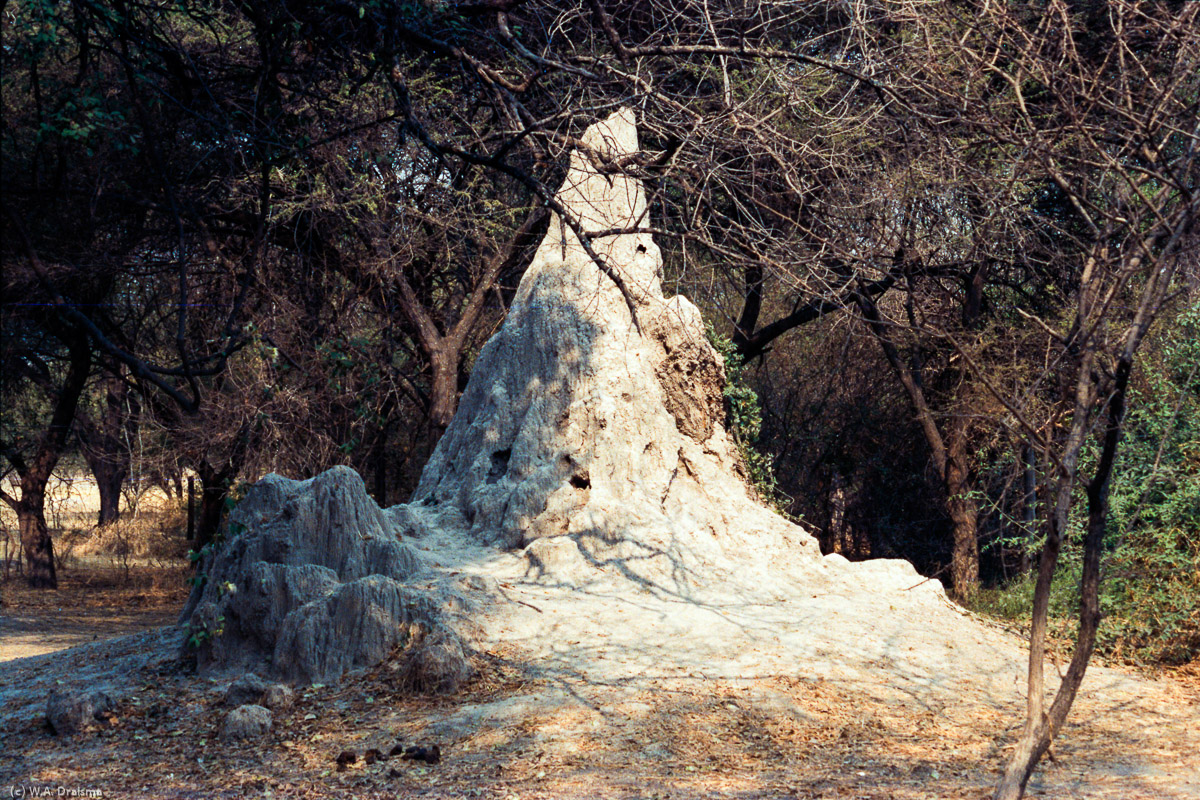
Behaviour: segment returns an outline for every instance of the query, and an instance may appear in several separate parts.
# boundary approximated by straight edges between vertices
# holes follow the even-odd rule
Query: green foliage
[[[212,626],[187,624],[184,631],[188,633],[187,643],[190,648],[195,649],[200,648],[203,644],[224,633],[224,626],[225,620],[224,616],[218,616]]]
[[[195,587],[204,585],[207,581],[207,574],[203,571],[205,563],[211,563],[211,559],[224,537],[223,531],[219,530],[214,540],[208,543],[198,550],[191,549],[187,552],[186,557],[189,563],[197,571],[188,580],[189,584]]]
[[[762,499],[779,513],[785,514],[787,499],[777,484],[772,456],[754,447],[761,435],[763,419],[761,402],[757,392],[747,383],[746,368],[731,339],[715,332],[710,325],[705,328],[710,342],[722,357],[725,365],[725,385],[723,389],[730,430],[746,468],[749,481]]]
[[[1109,547],[1100,603],[1106,619],[1100,633],[1100,647],[1120,657],[1178,664],[1200,656],[1200,304],[1194,304],[1176,318],[1168,334],[1144,362],[1143,379],[1131,394],[1129,415],[1110,491]]]
[[[226,493],[224,501],[224,512],[227,514],[233,511],[250,490],[252,484],[245,480],[240,479],[232,481]],[[235,535],[245,527],[234,523],[230,525],[230,535]]]
[[[1110,509],[1100,599],[1103,618],[1098,634],[1097,652],[1119,660],[1146,663],[1180,664],[1200,657],[1200,304],[1195,304],[1179,315],[1142,363],[1143,373],[1130,395],[1130,409],[1110,488]],[[1050,605],[1051,635],[1069,637],[1078,611],[1082,537],[1086,519],[1086,502],[1080,501],[1072,525],[1072,534],[1053,582]],[[1002,588],[981,592],[975,603],[976,610],[1012,620],[1028,620],[1032,604],[1034,577],[1030,574]],[[1082,457],[1082,474],[1087,475],[1098,456],[1094,448]]]
[[[1082,563],[1079,550],[1072,546],[1064,550],[1051,586],[1047,624],[1050,641],[1065,643],[1072,639],[1078,614],[1079,590]],[[970,600],[970,608],[978,613],[999,618],[1027,627],[1032,614],[1032,607],[1037,571],[1032,571],[1002,586],[994,588],[981,588]]]

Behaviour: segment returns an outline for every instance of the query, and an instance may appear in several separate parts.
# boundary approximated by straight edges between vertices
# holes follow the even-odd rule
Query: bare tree
[[[1109,483],[1127,408],[1130,380],[1148,330],[1181,287],[1176,276],[1196,270],[1200,211],[1200,128],[1196,97],[1200,86],[1200,42],[1195,35],[1200,9],[1194,4],[1114,0],[1082,6],[1060,1],[1044,5],[912,3],[909,18],[927,49],[908,54],[917,60],[897,74],[896,86],[922,118],[953,131],[963,145],[944,162],[989,190],[992,205],[979,216],[959,215],[971,227],[988,218],[1017,248],[1006,261],[1022,269],[989,289],[990,308],[977,328],[945,325],[937,276],[923,276],[923,286],[909,292],[910,304],[886,322],[864,305],[865,320],[884,337],[901,333],[950,352],[994,409],[974,413],[975,424],[1010,432],[1036,455],[1044,478],[1039,492],[1046,509],[1033,610],[1026,721],[995,797],[1016,799],[1069,712],[1094,648],[1100,616],[1098,597],[1107,520]],[[1072,660],[1051,704],[1045,705],[1044,665],[1049,586],[1075,520],[1083,529],[1080,621]],[[1038,348],[994,346],[1022,338],[1039,343]],[[1084,510],[1075,511],[1079,488],[1087,495]],[[993,257],[989,270],[1006,262]],[[953,52],[938,44],[954,40]]]

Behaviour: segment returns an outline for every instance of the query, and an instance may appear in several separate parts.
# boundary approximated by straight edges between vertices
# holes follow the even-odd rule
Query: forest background
[[[3,201],[2,422],[5,574],[53,588],[59,566],[45,497],[53,475],[92,474],[102,498],[96,533],[119,521],[121,501],[156,483],[182,501],[186,475],[198,482],[195,550],[210,544],[245,483],[271,471],[302,479],[339,463],[358,469],[381,506],[405,500],[455,407],[479,347],[498,326],[549,218],[568,152],[586,125],[626,104],[637,109],[643,152],[610,168],[645,180],[667,285],[700,305],[728,362],[727,414],[758,492],[848,558],[905,557],[972,607],[1027,622],[1041,573],[1052,635],[1094,618],[1099,652],[1130,662],[1183,665],[1200,654],[1200,293],[1197,249],[1200,58],[1198,3],[1119,0],[817,0],[805,3],[497,0],[470,2],[27,2],[3,3]]]

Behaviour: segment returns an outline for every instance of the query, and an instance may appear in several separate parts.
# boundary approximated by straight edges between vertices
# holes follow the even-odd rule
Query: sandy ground
[[[54,652],[85,644],[133,634],[175,623],[186,594],[188,571],[185,565],[165,559],[134,559],[127,573],[118,560],[94,556],[72,559],[70,567],[59,573],[59,589],[51,591],[29,589],[18,576],[0,585],[0,663]]]
[[[99,788],[105,797],[282,797],[287,796],[551,798],[981,798],[987,796],[1020,723],[1024,664],[1020,640],[955,608],[929,583],[901,581],[899,571],[825,564],[675,593],[603,572],[581,586],[548,585],[530,579],[522,559],[457,541],[419,541],[427,557],[446,571],[484,575],[494,582],[494,600],[480,617],[476,682],[454,698],[412,698],[398,693],[387,665],[334,687],[311,687],[276,717],[273,733],[252,746],[221,741],[224,682],[197,678],[177,661],[181,631],[169,628],[0,664],[0,792],[7,786]],[[1030,783],[1030,796],[1062,798],[1200,798],[1200,694],[1175,680],[1153,680],[1120,670],[1093,668],[1054,754]],[[54,737],[43,726],[44,703],[51,688],[63,684],[106,689],[119,703],[100,729],[69,740]],[[365,751],[416,742],[439,743],[446,755],[437,766],[392,759],[365,763]],[[334,760],[345,750],[360,756],[340,773]]]
[[[89,643],[139,633],[173,623],[178,614],[177,608],[147,610],[124,613],[110,609],[85,609],[64,611],[51,616],[44,612],[24,610],[0,613],[0,662],[51,653]]]

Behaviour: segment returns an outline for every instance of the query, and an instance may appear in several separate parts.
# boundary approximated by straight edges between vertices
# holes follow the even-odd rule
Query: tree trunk
[[[752,338],[755,333],[761,311],[764,275],[761,265],[753,264],[744,269],[744,291],[742,312],[734,326],[731,340],[744,362],[748,361],[752,350]],[[765,344],[758,344],[757,353],[761,354]]]
[[[201,495],[199,519],[196,528],[196,550],[201,549],[216,539],[220,526],[228,487],[219,482],[214,486],[204,482]]]
[[[1119,435],[1120,422],[1116,422],[1117,431],[1108,436],[1096,474],[1088,486],[1088,526],[1084,544],[1079,627],[1072,659],[1048,712],[1041,712],[1041,695],[1045,688],[1041,662],[1044,657],[1044,643],[1051,582],[1060,551],[1062,533],[1057,531],[1047,537],[1034,598],[1034,614],[1031,627],[1030,698],[1037,698],[1030,705],[1031,712],[994,796],[994,800],[1020,800],[1031,775],[1064,723],[1082,682],[1095,645],[1100,613],[1098,594],[1100,582],[1100,561],[1108,513],[1109,480]],[[1114,404],[1123,407],[1123,387]],[[1112,415],[1116,420],[1123,416],[1122,410]]]
[[[87,340],[79,335],[68,343],[68,368],[66,377],[56,393],[51,420],[46,430],[39,438],[34,454],[29,458],[5,444],[5,454],[20,478],[20,498],[14,498],[0,490],[0,497],[17,513],[20,538],[25,557],[28,583],[33,588],[58,588],[51,535],[45,519],[45,495],[46,487],[66,443],[91,366],[91,351]]]
[[[186,541],[193,541],[195,538],[195,533],[196,529],[195,508],[194,476],[189,476],[187,482],[187,518]]]
[[[831,472],[826,499],[828,524],[822,538],[822,551],[839,553],[855,561],[872,557],[872,543],[865,527],[858,518],[854,510],[862,504],[863,472],[856,468],[849,480],[834,468]]]
[[[57,588],[57,579],[52,540],[45,518],[44,508],[45,480],[23,479],[21,483],[21,497],[16,506],[19,530],[25,562],[26,578],[32,588]]]
[[[117,521],[119,517],[119,510],[122,487],[128,475],[128,465],[113,465],[101,460],[90,465],[98,488],[100,503],[98,518],[98,525],[102,527]]]
[[[953,524],[951,578],[953,595],[960,600],[970,598],[979,588],[979,557],[977,535],[978,507],[970,495],[971,483],[968,441],[970,429],[969,419],[961,414],[952,419],[945,438],[942,434],[933,411],[928,404],[920,381],[919,365],[914,369],[907,364],[890,338],[888,327],[883,321],[874,302],[862,292],[855,298],[864,318],[909,397],[918,423],[927,442],[945,494],[945,508]]]
[[[373,470],[372,481],[373,485],[372,494],[375,501],[381,508],[387,507],[387,471],[388,452],[387,448],[388,436],[386,420],[376,439],[373,451]]]
[[[1031,553],[1036,540],[1035,532],[1037,513],[1037,483],[1036,460],[1034,449],[1031,445],[1027,444],[1022,448],[1023,474],[1023,490],[1022,521],[1024,528],[1024,541],[1022,545],[1020,561],[1020,574],[1025,575],[1031,570]]]
[[[509,243],[489,258],[480,275],[459,308],[457,320],[444,325],[444,333],[435,322],[428,308],[423,305],[417,292],[403,273],[396,274],[394,286],[400,309],[411,325],[422,353],[429,359],[431,372],[429,418],[429,441],[436,443],[452,420],[458,404],[458,372],[464,348],[484,309],[486,297],[494,288],[499,277],[517,265],[530,247],[536,245],[548,215],[543,207],[532,211]]]
[[[202,484],[199,515],[196,526],[196,543],[194,547],[197,552],[215,540],[220,527],[228,490],[228,476],[224,470],[219,472],[211,467],[204,461],[196,468]]]
[[[458,363],[461,356],[457,343],[443,340],[437,348],[432,348],[429,354],[431,366],[430,403],[430,423],[438,437],[443,433],[452,420],[458,404]]]
[[[122,488],[129,476],[131,464],[130,440],[136,433],[141,407],[130,394],[128,387],[118,375],[108,375],[102,382],[104,396],[98,412],[90,413],[84,408],[77,413],[76,426],[84,457],[96,481],[100,499],[99,527],[110,524],[118,520]]]
[[[213,466],[207,454],[195,457],[194,468],[202,484],[199,515],[197,521],[195,550],[199,551],[217,539],[230,489],[240,472],[245,461],[255,426],[260,424],[261,420],[244,420],[233,440],[233,445],[223,460],[217,462],[219,466]]]
[[[947,509],[953,525],[953,542],[951,566],[951,578],[956,594],[960,600],[968,599],[977,592],[979,584],[978,510],[976,502],[970,495],[971,485],[967,455],[968,449],[969,424],[965,417],[957,417],[951,424],[948,434],[948,443],[944,485]]]
[[[1100,566],[1109,509],[1110,481],[1124,422],[1126,396],[1133,358],[1140,336],[1118,363],[1113,383],[1114,387],[1107,404],[1108,418],[1103,437],[1101,453],[1092,478],[1087,485],[1088,526],[1084,542],[1083,567],[1080,583],[1080,620],[1073,657],[1048,712],[1042,712],[1044,684],[1043,665],[1047,615],[1051,583],[1068,517],[1072,491],[1078,480],[1075,460],[1079,447],[1069,448],[1065,474],[1060,479],[1055,512],[1042,556],[1035,593],[1030,639],[1030,657],[1026,723],[994,796],[994,800],[1019,800],[1023,796],[1028,779],[1064,723],[1079,689],[1095,646],[1098,626],[1101,617],[1099,604]],[[1082,442],[1083,423],[1076,421],[1073,439]],[[1080,418],[1091,402],[1077,402],[1076,411]],[[1092,358],[1084,360],[1084,371],[1090,366]]]
[[[947,505],[953,526],[953,542],[951,566],[951,579],[955,593],[959,600],[969,599],[977,592],[979,584],[979,554],[977,534],[977,510],[972,502],[955,498],[949,501]]]

